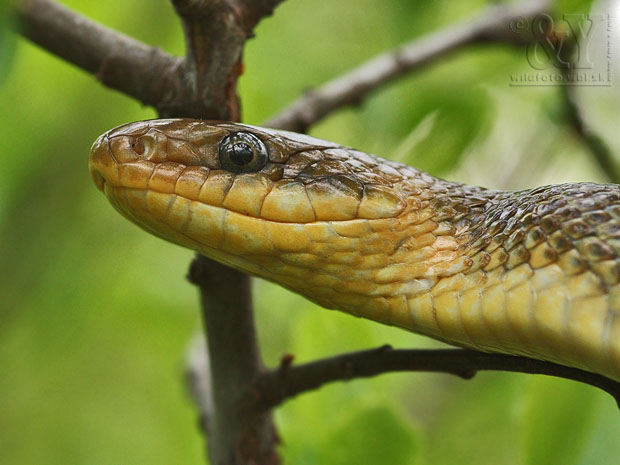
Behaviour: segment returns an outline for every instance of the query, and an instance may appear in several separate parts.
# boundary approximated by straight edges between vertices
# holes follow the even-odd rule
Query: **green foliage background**
[[[9,33],[4,18],[0,31],[0,292],[0,464],[204,464],[203,441],[197,427],[198,418],[183,385],[184,355],[199,325],[197,292],[184,278],[192,253],[145,234],[115,213],[88,177],[87,157],[91,142],[107,129],[132,120],[154,118],[154,111],[100,85],[90,76]],[[410,464],[579,465],[620,463],[620,414],[611,398],[593,388],[551,378],[486,372],[470,382],[431,374],[401,374],[332,385],[290,401],[276,414],[286,464]],[[361,108],[342,110],[314,128],[311,134],[412,164],[442,177],[503,188],[523,188],[550,182],[605,179],[564,123],[562,102],[557,88],[510,88],[509,74],[530,71],[522,51],[502,46],[479,46],[457,53],[374,94]],[[259,26],[247,48],[241,88],[245,122],[259,123],[306,90],[389,48],[473,14],[486,4],[482,1],[345,0],[337,2],[289,0]],[[326,311],[274,285],[256,280],[256,310],[266,363],[274,365],[283,353],[293,353],[298,361],[389,343],[398,347],[435,347],[438,343],[395,329]],[[176,54],[183,53],[182,32],[168,1],[65,1],[93,19]],[[584,89],[580,95],[587,115],[617,152],[620,142],[617,129],[620,92],[617,86],[606,89]],[[586,12],[588,2],[566,0],[557,5],[558,12]]]

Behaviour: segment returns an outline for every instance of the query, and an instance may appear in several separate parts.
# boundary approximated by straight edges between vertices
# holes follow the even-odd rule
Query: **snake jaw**
[[[96,186],[100,191],[105,192],[105,179],[101,174],[99,171],[91,171],[91,176]]]
[[[117,166],[111,155],[107,138],[108,137],[104,134],[97,139],[93,144],[89,161],[89,170],[92,178],[97,188],[103,192],[106,180],[112,178],[113,173],[117,173]]]

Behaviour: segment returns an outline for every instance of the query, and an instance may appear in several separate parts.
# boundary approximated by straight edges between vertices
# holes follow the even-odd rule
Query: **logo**
[[[521,17],[511,21],[510,28],[512,32],[522,37],[526,43],[525,52],[525,59],[532,71],[510,74],[510,86],[518,87],[535,86],[574,86],[607,87],[612,86],[611,59],[611,20],[609,16],[588,14],[564,14],[561,20],[554,20],[549,14],[541,14],[532,19]]]

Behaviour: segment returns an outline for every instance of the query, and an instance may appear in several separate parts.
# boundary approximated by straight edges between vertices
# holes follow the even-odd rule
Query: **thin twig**
[[[546,11],[549,6],[548,0],[531,0],[523,3],[490,7],[476,18],[451,26],[410,42],[393,51],[381,54],[347,73],[328,82],[317,89],[309,91],[278,114],[263,124],[264,126],[300,132],[304,132],[312,125],[332,112],[340,108],[361,103],[372,91],[401,76],[439,59],[454,51],[475,43],[494,42],[502,42],[521,45],[528,43],[532,36],[522,31],[516,24]]]
[[[396,350],[387,345],[379,348],[345,354],[300,365],[284,365],[261,375],[256,384],[256,403],[260,408],[270,409],[295,396],[318,388],[327,383],[374,376],[390,372],[437,372],[455,375],[465,379],[470,379],[479,371],[493,370],[546,375],[573,380],[597,387],[613,396],[620,408],[620,383],[599,375],[582,370],[552,363],[523,357],[481,352],[462,349],[414,350]]]
[[[170,56],[156,47],[149,46],[99,24],[55,2],[48,0],[24,0],[17,5],[18,26],[22,34],[36,44],[92,74],[105,85],[135,98],[144,104],[158,107],[160,103],[173,95],[176,81],[174,77],[182,59]]]

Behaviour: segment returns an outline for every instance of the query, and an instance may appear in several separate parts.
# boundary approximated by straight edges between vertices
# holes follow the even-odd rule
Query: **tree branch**
[[[277,439],[270,412],[265,410],[258,410],[248,403],[248,393],[262,369],[253,316],[249,276],[197,255],[190,267],[189,280],[200,288],[203,316],[210,358],[211,385],[214,410],[206,419],[209,427],[209,455],[212,464],[275,464],[279,461],[275,451]],[[209,369],[205,363],[203,369]],[[197,396],[202,398],[204,393]]]
[[[465,349],[415,350],[396,350],[387,345],[376,349],[350,353],[295,366],[291,365],[292,359],[288,357],[284,358],[280,367],[262,374],[256,383],[256,404],[263,409],[270,409],[295,396],[318,388],[325,384],[336,381],[346,381],[356,378],[370,377],[390,372],[418,371],[447,373],[469,380],[479,371],[493,370],[548,375],[577,381],[591,385],[601,389],[613,396],[620,408],[620,383],[597,374],[548,362],[523,357],[479,352]]]
[[[279,2],[264,0],[175,0],[174,4],[183,21],[188,51],[186,59],[175,58],[98,24],[50,0],[26,0],[19,5],[18,10],[22,34],[42,47],[93,74],[105,84],[156,108],[162,117],[194,117],[206,119],[240,120],[240,108],[236,90],[243,48],[253,26]],[[275,446],[277,438],[270,413],[250,408],[247,393],[262,368],[255,330],[249,276],[198,255],[192,263],[189,279],[200,288],[203,318],[208,336],[209,358],[194,360],[194,372],[199,366],[207,374],[193,383],[204,392],[198,393],[201,409],[212,408],[213,412],[202,423],[210,435],[209,453],[212,463],[220,465],[253,463],[259,465],[271,465],[278,462]],[[209,384],[211,392],[204,393]]]
[[[255,328],[249,276],[201,256],[197,255],[190,268],[189,278],[200,290],[210,366],[208,382],[210,389],[206,396],[198,393],[197,398],[203,401],[212,398],[212,412],[202,417],[209,436],[208,452],[211,463],[220,465],[239,464],[273,465],[280,462],[276,451],[277,436],[270,411],[258,410],[248,402],[248,393],[262,370],[262,362]],[[239,121],[241,116],[240,103],[236,91],[238,77],[242,71],[242,55],[245,42],[250,36],[251,29],[247,24],[247,18],[252,15],[244,8],[255,3],[248,1],[242,4],[232,0],[172,0],[182,20],[186,38],[187,56],[183,68],[186,95],[159,110],[165,115]],[[253,15],[254,22],[251,27],[261,18]],[[202,368],[209,369],[205,362]]]
[[[593,160],[599,167],[604,176],[611,182],[616,183],[620,183],[620,170],[608,145],[599,135],[595,133],[585,120],[580,109],[576,93],[576,86],[569,84],[559,86],[564,101],[566,121],[576,135],[580,138],[584,145],[591,155]],[[571,71],[562,67],[562,71],[566,76]]]
[[[264,126],[300,132],[304,132],[312,125],[332,112],[342,107],[358,104],[373,91],[391,81],[468,45],[492,41],[523,45],[529,42],[532,36],[516,28],[515,23],[547,11],[550,3],[546,0],[531,0],[519,4],[490,7],[478,17],[432,33],[425,37],[413,40],[395,50],[380,55],[345,74],[328,82],[317,89],[308,92],[271,119],[263,123]]]
[[[251,33],[256,24],[263,18],[272,15],[275,8],[285,0],[237,0],[245,12],[245,19],[244,24],[247,31]]]
[[[17,8],[18,26],[23,35],[39,46],[92,74],[105,85],[135,98],[144,104],[158,107],[161,102],[175,94],[175,76],[182,59],[170,56],[156,47],[151,47],[92,21],[59,4],[49,0],[26,0],[19,3]]]
[[[171,0],[182,20],[186,38],[187,58],[183,65],[183,71],[187,85],[182,88],[187,94],[179,101],[195,103],[190,108],[184,103],[183,116],[205,117],[202,114],[218,115],[218,119],[236,121],[241,120],[240,103],[236,91],[238,78],[243,72],[242,59],[243,46],[252,35],[252,29],[265,16],[271,13],[280,0]],[[169,101],[169,105],[161,108],[163,115],[177,113],[177,99]]]
[[[186,42],[186,59],[183,66],[183,71],[186,77],[188,95],[182,100],[193,102],[189,115],[184,112],[184,116],[195,116],[204,118],[203,114],[216,115],[218,119],[240,121],[240,104],[236,91],[237,80],[242,71],[241,58],[244,44],[248,36],[239,21],[239,12],[235,10],[230,2],[225,0],[172,0],[174,6],[182,21]],[[163,109],[163,114],[174,114],[178,112],[175,101],[171,101],[169,107]]]
[[[204,336],[200,334],[193,341],[188,351],[187,360],[186,373],[185,371],[186,382],[193,400],[198,407],[200,414],[199,424],[201,428],[207,436],[214,430],[213,424],[215,413],[215,409],[212,390],[211,369],[208,350]]]
[[[236,91],[237,80],[242,71],[241,59],[244,44],[251,35],[252,28],[283,0],[174,0],[175,7],[182,18],[187,41],[187,58],[174,57],[155,47],[151,47],[99,24],[51,0],[25,0],[17,6],[20,33],[41,47],[91,73],[105,85],[135,98],[144,104],[155,107],[161,117],[181,116],[239,121],[240,107]]]

